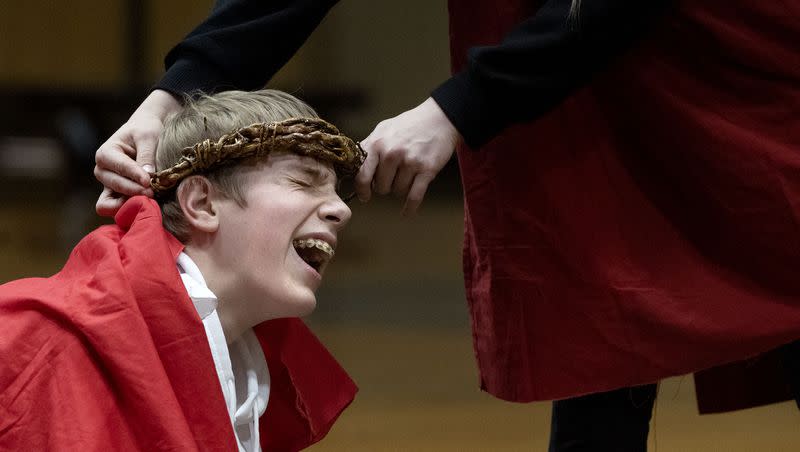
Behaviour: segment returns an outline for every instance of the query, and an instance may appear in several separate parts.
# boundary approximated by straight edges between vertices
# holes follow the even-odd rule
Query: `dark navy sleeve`
[[[217,0],[211,14],[185,38],[169,52],[165,59],[166,73],[155,87],[178,95],[198,90],[213,92],[229,89],[253,90],[263,87],[274,74],[290,59],[335,4],[337,0]]]

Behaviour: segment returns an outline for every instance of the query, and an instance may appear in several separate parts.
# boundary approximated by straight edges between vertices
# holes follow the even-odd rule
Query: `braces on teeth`
[[[310,238],[308,239],[294,240],[293,245],[297,248],[315,248],[323,252],[329,256],[329,257],[333,257],[334,253],[334,249],[326,242],[323,240]]]

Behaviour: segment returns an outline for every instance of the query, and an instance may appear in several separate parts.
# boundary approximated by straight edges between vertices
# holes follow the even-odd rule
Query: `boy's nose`
[[[345,226],[351,218],[352,214],[351,210],[348,205],[337,196],[333,196],[328,202],[324,203],[320,209],[320,216],[326,221],[334,224],[337,228],[341,228]]]

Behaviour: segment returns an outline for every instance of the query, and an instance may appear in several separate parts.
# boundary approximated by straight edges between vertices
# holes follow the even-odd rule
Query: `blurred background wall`
[[[163,70],[163,58],[168,50],[206,16],[212,4],[209,0],[173,0],[166,2],[151,0],[75,0],[68,2],[32,0],[24,2],[3,2],[0,11],[0,28],[4,37],[0,43],[0,85],[7,87],[20,87],[71,92],[141,91],[158,78]],[[273,80],[271,85],[304,95],[332,96],[346,91],[370,98],[367,102],[359,101],[358,114],[348,118],[356,132],[368,133],[376,119],[391,116],[419,103],[449,72],[446,8],[445,1],[374,2],[357,0],[345,2],[336,7],[292,61]],[[260,46],[269,44],[253,42],[254,56]]]
[[[460,270],[462,205],[457,170],[453,161],[434,183],[418,218],[401,219],[399,201],[389,198],[353,205],[354,219],[343,235],[336,261],[319,296],[319,309],[307,320],[360,384],[360,395],[316,451],[545,451],[550,412],[548,403],[516,405],[498,401],[479,391]],[[163,71],[162,60],[168,49],[207,15],[211,0],[73,0],[66,2],[31,0],[0,3],[0,176],[5,190],[0,190],[0,283],[26,276],[45,276],[56,272],[77,240],[104,220],[95,217],[94,204],[99,188],[92,175],[94,150],[125,120]],[[346,0],[337,5],[301,50],[269,84],[304,98],[353,137],[365,137],[377,122],[417,105],[449,72],[446,0],[408,0],[401,2]],[[800,416],[790,403],[732,414],[698,417],[690,377],[664,381],[654,417],[651,451],[794,451],[800,449]],[[253,43],[254,55],[261,44]]]

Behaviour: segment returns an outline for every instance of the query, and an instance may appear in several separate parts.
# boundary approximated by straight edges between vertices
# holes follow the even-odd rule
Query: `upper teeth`
[[[319,239],[311,238],[306,239],[299,239],[293,241],[293,246],[297,248],[315,248],[327,254],[329,258],[334,256],[334,249],[326,241]]]

